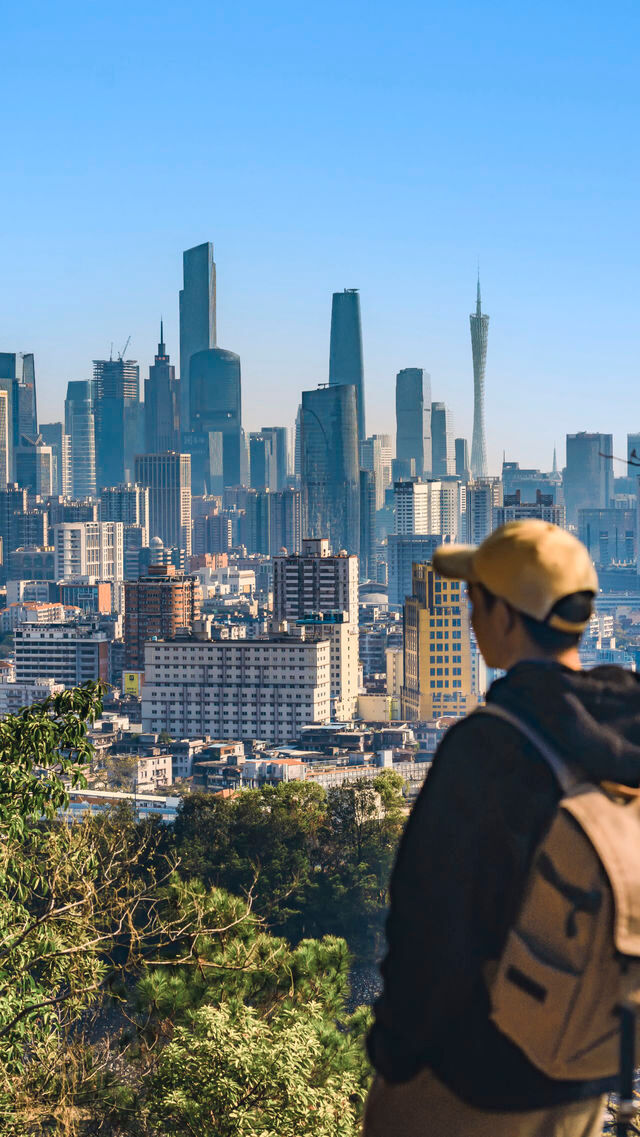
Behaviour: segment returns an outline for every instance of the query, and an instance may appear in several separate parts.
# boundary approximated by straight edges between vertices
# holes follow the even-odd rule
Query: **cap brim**
[[[477,550],[476,546],[464,546],[458,545],[454,546],[444,545],[437,548],[433,554],[432,563],[435,570],[441,575],[448,578],[462,580],[470,582],[477,578],[473,568],[474,558]]]

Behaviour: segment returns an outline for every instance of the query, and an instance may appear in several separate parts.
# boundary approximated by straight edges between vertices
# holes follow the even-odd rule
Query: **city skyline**
[[[637,226],[633,193],[640,159],[628,140],[634,135],[638,98],[634,51],[640,13],[628,7],[583,11],[578,25],[570,12],[544,0],[534,11],[495,6],[477,20],[468,0],[445,10],[405,2],[371,20],[357,1],[347,12],[330,2],[320,13],[282,3],[276,20],[251,2],[241,10],[195,2],[186,13],[171,9],[154,21],[146,8],[114,2],[107,21],[91,6],[63,6],[63,11],[11,8],[4,21],[4,76],[10,96],[0,110],[3,139],[15,161],[0,190],[5,229],[0,294],[3,348],[35,351],[42,420],[57,419],[67,382],[90,379],[90,362],[132,337],[133,354],[147,375],[163,314],[167,348],[179,370],[177,292],[181,285],[180,251],[210,238],[215,244],[220,286],[218,341],[241,355],[249,431],[268,421],[291,421],[301,392],[326,378],[329,296],[344,287],[360,287],[369,433],[391,430],[394,376],[404,367],[421,367],[431,374],[435,397],[450,405],[459,435],[472,438],[468,314],[476,257],[481,257],[485,301],[492,316],[486,407],[490,469],[497,471],[503,449],[527,465],[550,465],[554,442],[579,429],[624,435],[637,384]],[[615,385],[614,405],[602,393]]]

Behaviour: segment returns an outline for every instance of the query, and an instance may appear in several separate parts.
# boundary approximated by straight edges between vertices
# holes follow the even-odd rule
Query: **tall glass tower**
[[[366,438],[365,420],[363,355],[359,291],[355,289],[346,289],[342,292],[333,294],[332,305],[330,344],[329,385],[352,385],[356,388],[358,431],[358,442],[362,441]]]
[[[328,538],[334,555],[343,548],[356,555],[359,551],[360,529],[360,488],[356,390],[353,384],[329,386],[302,392],[301,433],[301,471],[303,514],[303,537]]]
[[[476,314],[470,314],[470,320],[474,383],[474,413],[471,458],[471,473],[474,479],[487,477],[487,466],[484,409],[484,392],[489,316],[482,313],[481,300],[480,279],[478,274]]]
[[[179,295],[180,339],[180,365],[181,427],[184,432],[191,430],[190,413],[191,402],[189,389],[190,375],[190,359],[196,353],[214,348],[217,342],[216,333],[216,269],[212,242],[206,242],[183,252],[183,287]]]
[[[396,379],[396,458],[405,468],[406,476],[410,476],[411,469],[418,478],[431,474],[432,462],[431,415],[431,386],[429,373],[420,368],[405,368],[398,372]]]

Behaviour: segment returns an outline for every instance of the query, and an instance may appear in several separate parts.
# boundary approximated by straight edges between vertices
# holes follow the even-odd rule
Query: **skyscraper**
[[[52,448],[44,443],[42,436],[38,434],[34,437],[21,434],[21,444],[15,450],[16,478],[18,484],[27,489],[31,493],[46,497],[51,496],[53,492],[53,457]]]
[[[139,369],[137,361],[120,358],[105,360],[94,360],[91,400],[95,423],[96,478],[98,489],[133,480],[133,466],[135,455],[144,449],[144,410],[139,397]]]
[[[161,319],[160,332],[160,340],[154,363],[149,369],[149,376],[145,383],[145,449],[147,453],[157,453],[179,449],[180,441],[180,427],[179,384],[175,376],[175,367],[171,365],[164,341],[163,324]]]
[[[66,435],[63,422],[53,422],[55,423],[40,424],[40,433],[46,445],[51,446],[53,458],[53,492],[57,495],[69,496],[71,492],[70,477],[70,438]]]
[[[172,452],[159,454],[138,455],[135,460],[135,482],[149,488],[149,529],[151,537],[160,537],[165,545],[185,550],[187,556],[191,556],[191,455]]]
[[[9,396],[6,390],[0,389],[0,491],[6,491],[9,479]]]
[[[489,316],[482,313],[480,282],[478,274],[476,313],[470,315],[471,338],[474,382],[474,413],[471,458],[471,473],[474,478],[485,478],[488,472],[486,448],[484,412],[484,392]]]
[[[333,294],[332,305],[330,344],[329,377],[329,385],[352,385],[356,388],[357,408],[358,442],[366,438],[362,338],[359,293],[357,289],[346,289],[342,292]]]
[[[450,409],[443,402],[433,402],[431,408],[432,454],[432,472],[434,479],[455,474],[455,453],[452,418]]]
[[[74,498],[80,499],[96,495],[95,425],[92,408],[90,383],[83,381],[69,381],[67,389],[67,396],[65,402],[65,435],[70,436],[70,470],[71,492]]]
[[[609,508],[613,494],[613,440],[610,434],[579,432],[581,433],[566,436],[566,467],[564,473],[564,495],[567,523],[577,527],[579,518],[578,513],[579,509],[604,509]]]
[[[276,457],[274,450],[272,436],[259,432],[250,432],[249,437],[250,463],[250,484],[252,489],[276,491],[277,487]]]
[[[301,439],[302,489],[303,497],[303,538],[328,538],[332,551],[337,554],[342,548],[356,555],[359,549],[360,524],[359,515],[360,491],[358,448],[357,401],[355,385],[335,385],[302,392]]]
[[[279,491],[285,488],[287,483],[289,460],[289,448],[288,431],[286,427],[262,427],[260,434],[271,439],[272,452],[275,460],[275,471],[276,483],[275,488]]]
[[[468,480],[470,471],[469,466],[469,461],[468,442],[466,438],[457,438],[454,440],[455,456],[455,471],[456,475],[464,480]]]
[[[206,242],[183,252],[183,287],[179,295],[180,333],[180,396],[181,428],[186,432],[192,429],[190,418],[190,363],[192,355],[215,347],[217,342],[216,331],[216,271],[212,242]]]
[[[210,435],[220,435],[218,441],[221,445],[221,473],[223,486],[241,485],[241,370],[240,357],[235,353],[215,347],[191,355],[189,373],[191,434],[195,437],[209,436],[203,448],[204,460],[198,470],[193,472],[193,483],[198,492],[202,492],[202,481],[206,484],[205,493],[212,492],[215,487],[211,484],[211,479],[218,474],[207,458],[216,442]]]
[[[405,476],[422,477],[431,473],[432,455],[431,424],[431,390],[430,375],[421,368],[406,368],[399,371],[396,378],[396,459],[398,472]],[[413,459],[413,471],[411,464]]]

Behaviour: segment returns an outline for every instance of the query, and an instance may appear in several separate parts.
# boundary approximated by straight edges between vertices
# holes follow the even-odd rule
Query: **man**
[[[365,1137],[595,1137],[601,1133],[604,1099],[613,1082],[552,1081],[492,1024],[486,974],[500,954],[519,907],[534,851],[551,822],[562,793],[545,759],[517,727],[493,714],[473,713],[447,732],[407,824],[392,876],[387,926],[388,952],[382,967],[384,984],[367,1047],[377,1075],[366,1106]],[[577,646],[589,619],[599,582],[586,549],[576,538],[548,523],[533,520],[509,523],[489,536],[480,547],[443,546],[434,554],[433,565],[444,576],[467,581],[477,644],[488,666],[507,671],[487,692],[487,703],[502,707],[533,727],[552,748],[594,780],[640,786],[640,688],[636,675],[609,665],[582,672]]]

